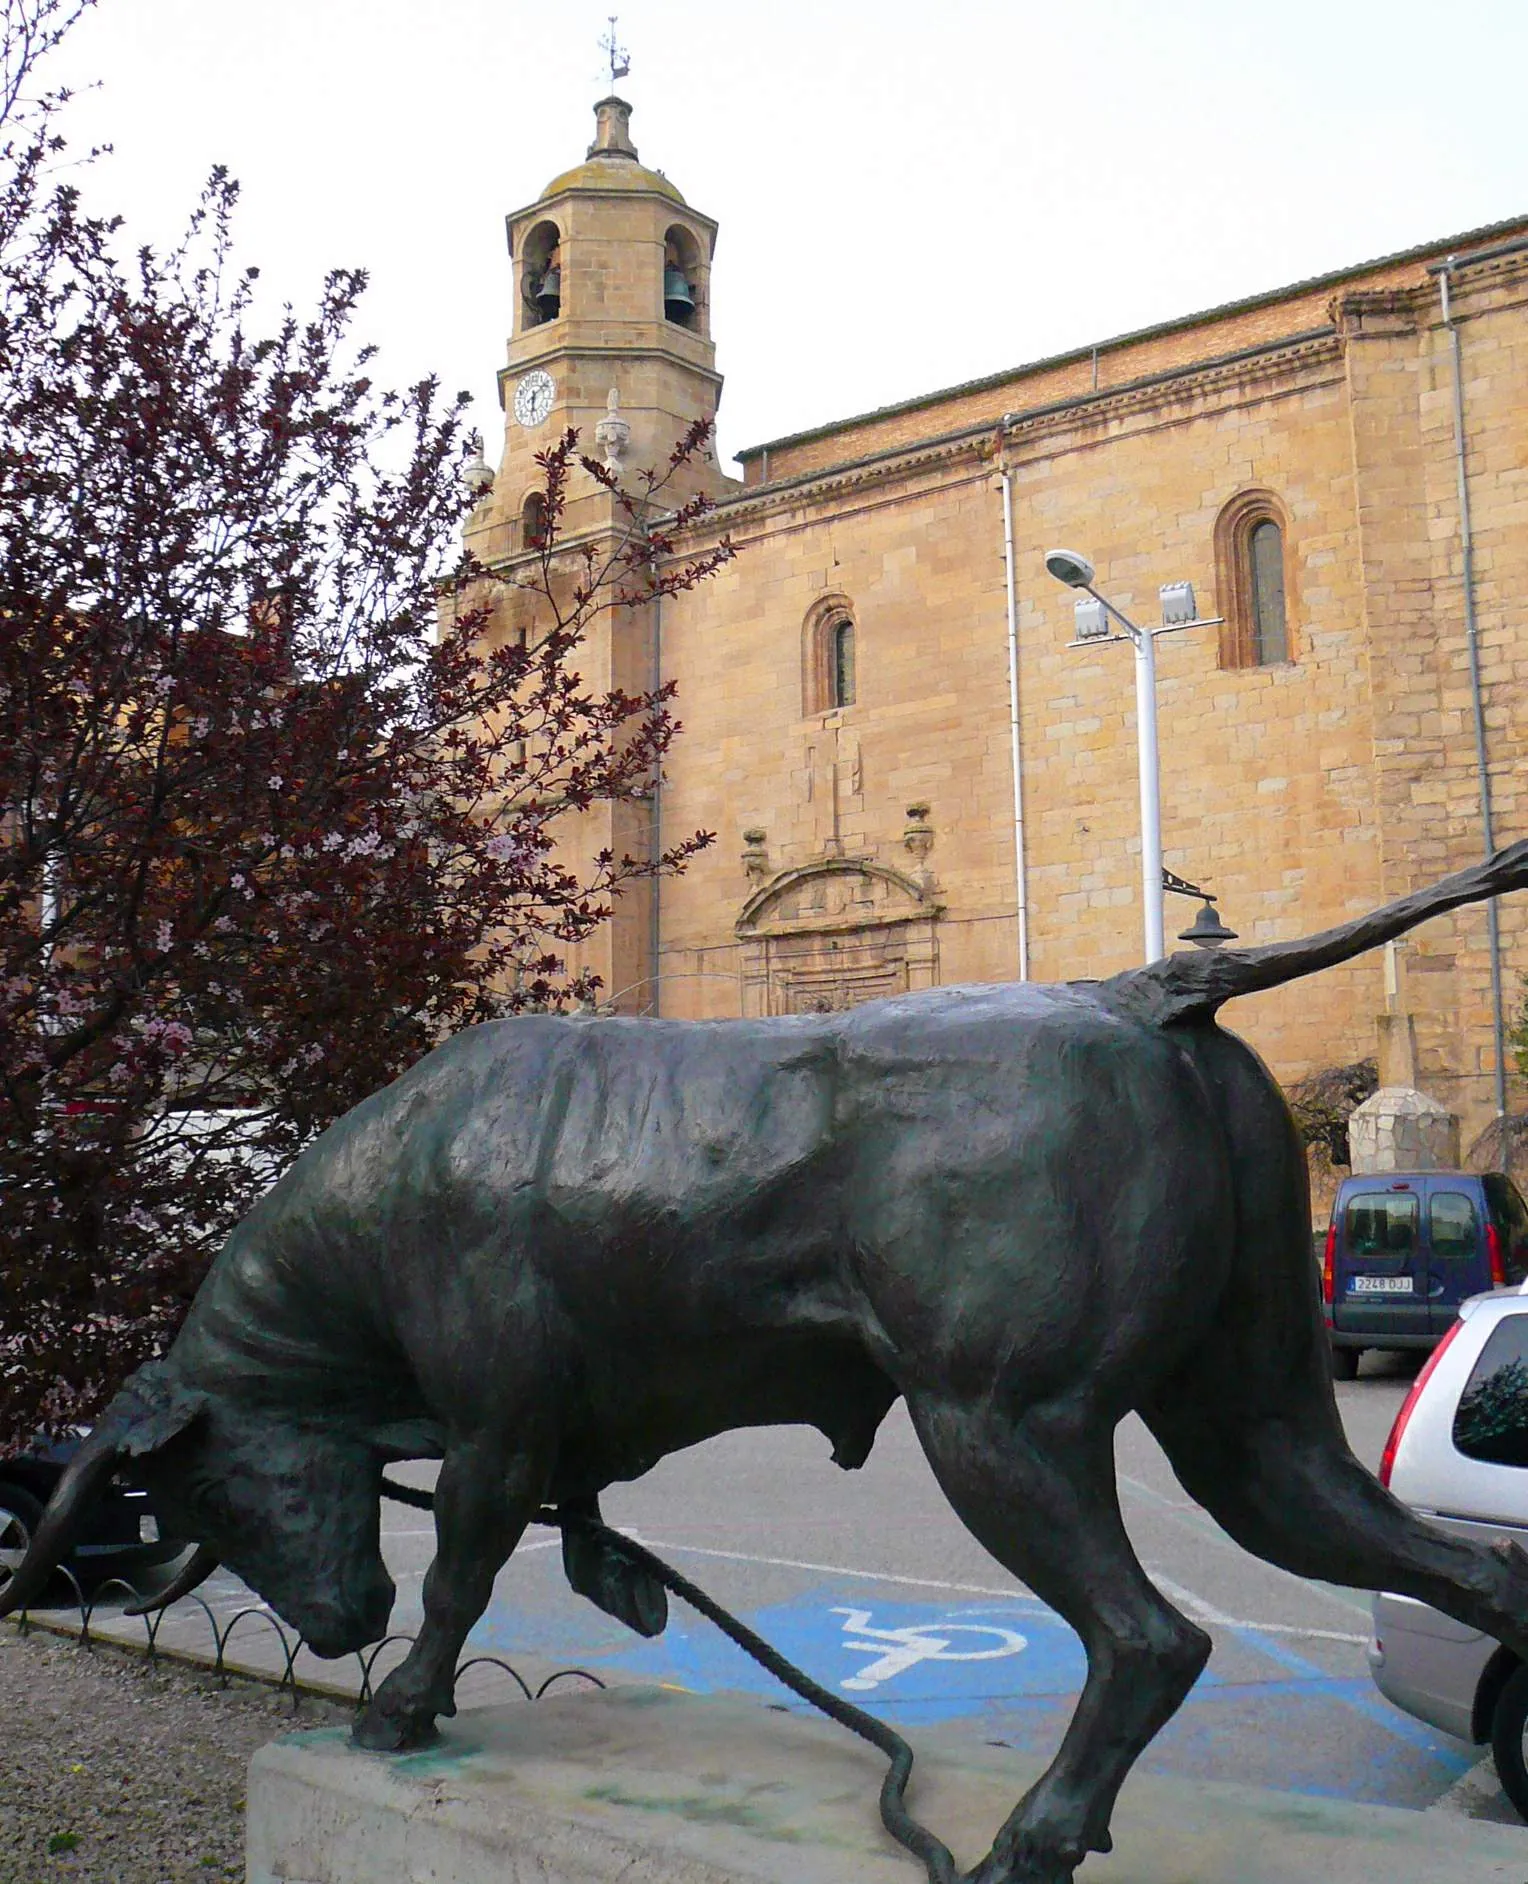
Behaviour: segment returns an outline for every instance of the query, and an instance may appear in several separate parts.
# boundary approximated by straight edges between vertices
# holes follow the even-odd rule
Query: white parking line
[[[1259,1568],[1306,1591],[1317,1593],[1334,1606],[1368,1617],[1369,1604],[1354,1599],[1351,1595],[1320,1580],[1303,1578],[1263,1559],[1253,1559],[1204,1512],[1197,1505],[1183,1506],[1138,1480],[1120,1472],[1117,1476],[1120,1485],[1159,1509],[1173,1522],[1235,1555],[1256,1563]],[[1236,1624],[1245,1627],[1260,1626],[1255,1624]]]
[[[654,1552],[669,1552],[771,1567],[777,1567],[957,1593],[1010,1599],[1019,1598],[1033,1603],[1038,1600],[1023,1586],[1016,1583],[1006,1587],[987,1586],[863,1569],[847,1566],[753,1554],[654,1539],[632,1527],[616,1526],[625,1534]]]
[[[1367,1635],[1295,1625],[1258,1621],[1233,1617],[1153,1567],[1144,1566],[1147,1575],[1165,1597],[1195,1619],[1210,1626],[1235,1631],[1248,1631],[1312,1640],[1322,1640],[1364,1645],[1368,1640]]]
[[[728,1550],[652,1538],[630,1526],[615,1526],[625,1535],[655,1551],[937,1591],[953,1594],[1022,1601],[1046,1608],[1024,1585],[994,1586],[873,1570],[860,1567]],[[1146,1572],[1165,1597],[1195,1619],[1210,1626],[1306,1640],[1332,1641],[1361,1646],[1368,1642],[1368,1634],[1231,1616],[1154,1566],[1145,1566]],[[512,1559],[560,1548],[560,1536],[519,1543]],[[226,1589],[208,1593],[213,1607],[219,1609],[250,1602],[249,1593]],[[386,1537],[433,1536],[432,1530],[389,1531]],[[394,1572],[397,1583],[422,1578],[424,1570]],[[1143,1492],[1155,1503],[1159,1496],[1127,1479],[1132,1488]],[[1325,1588],[1279,1572],[1304,1588]]]
[[[1004,1588],[875,1571],[854,1567],[752,1554],[654,1539],[630,1527],[615,1527],[653,1551],[706,1557],[770,1567],[778,1567],[962,1594],[1022,1600],[1033,1605],[1040,1601],[1020,1583]],[[1228,1629],[1240,1629],[1304,1639],[1327,1640],[1362,1645],[1368,1640],[1367,1635],[1288,1624],[1236,1619],[1157,1571],[1148,1569],[1147,1573],[1167,1597],[1200,1620]]]
[[[1426,1813],[1459,1816],[1473,1819],[1490,1817],[1494,1818],[1503,1801],[1503,1791],[1495,1768],[1493,1756],[1488,1753],[1463,1775],[1431,1804],[1423,1809]],[[1518,1822],[1515,1816],[1499,1821],[1514,1824]],[[1482,1811],[1486,1807],[1493,1808],[1490,1812]]]
[[[560,1548],[561,1538],[557,1536],[549,1539],[521,1543],[516,1546],[514,1555],[522,1555],[537,1551]],[[382,1539],[384,1543],[396,1538],[411,1537],[427,1537],[433,1540],[437,1536],[434,1527],[425,1529],[413,1530],[387,1530],[382,1533]]]

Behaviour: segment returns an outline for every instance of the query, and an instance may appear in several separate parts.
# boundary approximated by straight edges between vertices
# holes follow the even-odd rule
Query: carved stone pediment
[[[779,873],[757,890],[745,904],[736,922],[738,936],[775,935],[926,920],[938,915],[940,907],[916,880],[893,868],[864,859],[826,859]]]
[[[941,910],[929,888],[899,870],[862,858],[827,858],[777,874],[747,898],[735,929],[743,946],[744,1012],[757,1015],[836,1010],[938,983],[936,922]]]

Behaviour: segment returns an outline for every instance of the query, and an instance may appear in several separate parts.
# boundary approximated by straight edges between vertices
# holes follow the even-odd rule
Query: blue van
[[[1456,1319],[1459,1302],[1468,1296],[1522,1283],[1528,1275],[1528,1206],[1510,1179],[1499,1173],[1428,1172],[1353,1176],[1342,1181],[1335,1199],[1321,1265],[1321,1288],[1335,1378],[1354,1379],[1363,1350],[1432,1349]]]

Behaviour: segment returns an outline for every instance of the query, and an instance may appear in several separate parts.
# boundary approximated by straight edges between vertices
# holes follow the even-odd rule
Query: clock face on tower
[[[549,372],[539,369],[528,373],[520,379],[516,387],[513,405],[514,416],[520,425],[528,429],[542,425],[550,412],[555,392],[555,384]]]

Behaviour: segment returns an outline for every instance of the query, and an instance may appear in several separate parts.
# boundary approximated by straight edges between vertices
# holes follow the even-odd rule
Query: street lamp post
[[[1222,618],[1198,618],[1192,585],[1185,582],[1163,585],[1159,592],[1164,617],[1159,628],[1140,627],[1095,589],[1095,567],[1085,556],[1061,548],[1045,554],[1046,571],[1068,587],[1085,592],[1090,601],[1077,601],[1075,646],[1128,639],[1134,650],[1141,840],[1141,871],[1145,960],[1158,961],[1165,952],[1160,804],[1160,773],[1157,737],[1155,635],[1200,626],[1217,625]],[[1124,630],[1123,635],[1109,633],[1111,619]]]
[[[1131,630],[1135,656],[1135,682],[1141,839],[1145,960],[1150,963],[1165,954],[1160,805],[1160,773],[1156,703],[1156,672],[1153,634],[1127,623]]]

